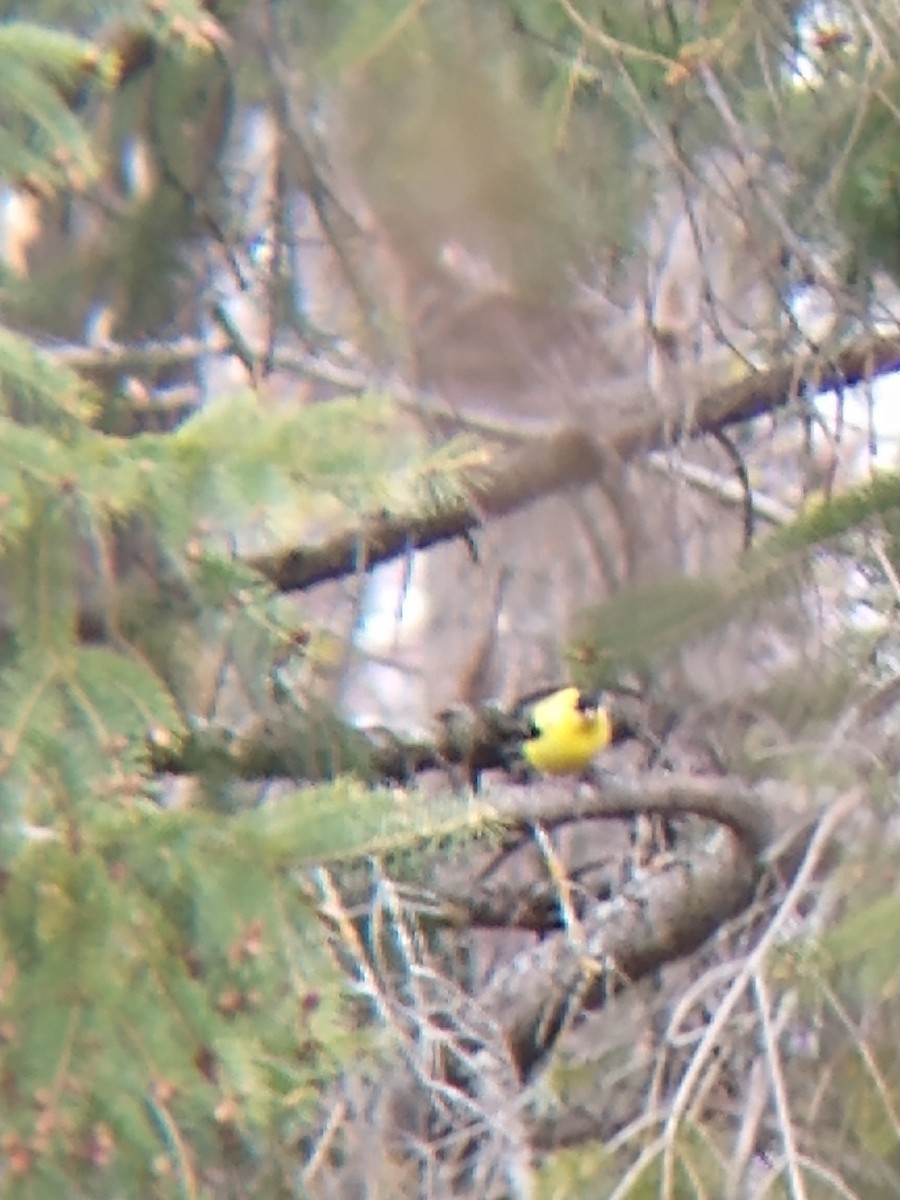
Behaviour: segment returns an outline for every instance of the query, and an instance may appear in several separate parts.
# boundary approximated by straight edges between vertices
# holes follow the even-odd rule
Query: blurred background
[[[130,0],[0,3],[0,934],[10,973],[0,972],[0,1191],[57,1196],[90,1167],[83,1195],[376,1195],[560,1195],[895,1196],[899,1193],[896,1038],[897,853],[900,350],[900,9],[894,0]],[[379,969],[434,961],[455,1020],[527,951],[521,994],[548,983],[539,952],[565,931],[508,920],[461,934],[459,956],[414,923],[492,877],[492,847],[474,843],[443,771],[428,789],[377,790],[361,727],[427,738],[448,706],[501,701],[565,680],[618,690],[657,741],[659,771],[741,781],[780,823],[862,796],[841,863],[814,855],[799,892],[765,859],[738,922],[718,928],[697,956],[656,971],[573,1032],[568,1059],[543,1093],[521,1078],[502,1095],[522,1127],[516,1170],[548,1166],[532,1191],[456,1178],[457,1190],[428,1189],[401,1155],[385,1164],[380,1118],[400,1123],[395,1064],[380,1063],[381,1109],[353,1071],[369,1033],[320,937],[323,910],[360,964],[376,900],[401,932]],[[547,854],[510,852],[499,881],[522,890],[570,872],[594,905],[673,859],[642,849],[631,821],[552,833]],[[568,1112],[602,1114],[581,1141],[539,1137],[537,1115],[571,1100]],[[681,820],[676,849],[691,866],[710,850],[710,823]],[[313,1135],[325,1102],[348,1142],[330,1156]],[[631,745],[615,765],[639,780],[654,756]],[[329,867],[360,906],[316,892]],[[354,1192],[341,1167],[380,1162]],[[486,790],[510,801],[502,774]]]

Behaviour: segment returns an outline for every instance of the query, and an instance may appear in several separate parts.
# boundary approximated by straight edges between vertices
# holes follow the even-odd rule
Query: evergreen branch
[[[165,727],[150,732],[149,745],[151,768],[159,773],[212,775],[249,781],[280,778],[317,782],[333,779],[339,772],[354,772],[370,782],[385,781],[408,783],[417,773],[440,768],[465,774],[476,787],[481,771],[512,766],[520,743],[532,733],[530,723],[498,706],[489,704],[462,707],[440,714],[434,739],[406,739],[380,726],[367,731],[347,724],[329,710],[312,709],[279,723],[269,721],[238,738],[225,728],[195,723],[185,738],[175,740]]]
[[[395,557],[469,534],[489,520],[507,515],[544,496],[601,479],[616,466],[680,441],[706,435],[784,407],[798,396],[809,379],[818,393],[855,385],[900,368],[900,337],[875,337],[850,344],[827,365],[796,359],[749,375],[732,384],[701,396],[684,414],[660,413],[648,398],[633,407],[638,416],[605,439],[592,438],[584,429],[569,428],[535,439],[512,452],[494,449],[489,464],[460,472],[455,493],[424,514],[377,512],[357,526],[318,544],[255,557],[248,563],[283,591],[302,590],[321,582],[368,570]]]

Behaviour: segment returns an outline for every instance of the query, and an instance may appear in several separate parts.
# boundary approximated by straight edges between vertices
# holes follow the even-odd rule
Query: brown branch
[[[633,786],[626,786],[608,776],[589,792],[583,788],[574,796],[571,787],[554,790],[544,782],[523,791],[511,787],[498,792],[491,798],[502,823],[511,833],[500,840],[517,848],[537,824],[546,831],[584,820],[632,819],[635,815],[656,815],[672,820],[692,814],[730,829],[749,858],[762,860],[772,843],[775,828],[770,803],[764,802],[756,792],[739,782],[721,778],[676,777],[649,773]],[[440,887],[442,904],[449,906],[449,924],[471,928],[517,928],[543,933],[563,928],[558,886],[551,878],[525,888],[517,884],[486,882],[484,875],[476,885],[468,881],[463,892]],[[621,863],[605,877],[593,878],[590,887],[575,886],[571,903],[579,920],[596,908],[597,901],[610,899],[620,886]]]
[[[565,929],[515,957],[495,974],[480,998],[487,1012],[502,1025],[523,1079],[529,1077],[543,1062],[577,1011],[601,1008],[609,998],[653,974],[664,965],[693,953],[727,922],[742,913],[752,902],[763,874],[763,857],[749,853],[750,845],[726,833],[713,837],[687,860],[645,872],[615,898],[597,904],[581,918],[576,929]],[[804,874],[823,867],[839,823],[859,804],[859,794],[849,793],[819,814],[812,814],[792,826],[780,841],[776,861],[768,864],[779,880],[793,879],[796,888]],[[728,809],[743,810],[744,798],[734,805],[745,789],[729,787]],[[692,790],[690,781],[675,791]]]
[[[295,548],[284,553],[256,556],[249,563],[282,591],[302,590],[320,582],[365,570],[414,549],[422,549],[469,533],[489,520],[512,512],[543,495],[602,476],[604,457],[603,449],[580,430],[566,430],[532,444],[509,456],[500,451],[495,452],[496,464],[466,471],[459,481],[461,493],[425,515],[381,513],[317,546]]]
[[[484,1007],[503,1027],[522,1078],[528,1078],[542,1065],[560,1035],[579,1011],[603,1007],[610,997],[648,977],[668,963],[693,953],[726,922],[744,911],[753,899],[763,871],[758,860],[746,854],[734,838],[722,836],[687,860],[647,872],[616,897],[597,905],[581,919],[578,931],[562,930],[518,955],[496,972],[481,998]]]
[[[641,414],[602,441],[579,429],[567,429],[537,439],[514,451],[496,447],[491,464],[467,471],[460,477],[458,494],[425,515],[382,512],[318,545],[254,557],[250,563],[282,591],[302,590],[320,582],[369,569],[396,556],[468,534],[492,518],[502,517],[544,496],[601,479],[617,465],[676,442],[712,433],[785,406],[798,395],[810,375],[818,394],[839,386],[848,387],[900,368],[900,338],[881,337],[853,343],[827,364],[792,361],[748,376],[728,386],[700,397],[689,413],[677,416],[650,411],[637,400],[633,410]]]
[[[505,826],[520,833],[538,824],[549,830],[574,821],[627,818],[639,814],[675,818],[689,814],[719,823],[734,834],[745,854],[752,858],[761,857],[767,850],[773,837],[773,825],[768,806],[753,789],[738,781],[725,778],[704,779],[693,776],[674,776],[667,773],[657,777],[645,777],[632,787],[598,772],[593,787],[583,787],[573,796],[571,787],[562,786],[554,794],[534,787],[517,794],[512,790],[496,799],[493,805]]]
[[[735,962],[734,978],[728,991],[734,994],[749,977],[754,959],[758,965],[770,951],[786,921],[796,913],[796,905],[806,893],[814,877],[835,859],[835,833],[860,802],[860,792],[850,791],[823,810],[800,819],[782,840],[770,866],[772,879],[778,881],[778,890],[771,898],[778,910],[763,923],[746,960]],[[635,1127],[647,1118],[647,1095],[659,1066],[654,1059],[645,1058],[634,1063],[634,1074],[628,1084],[596,1103],[591,1114],[575,1109],[557,1116],[539,1117],[531,1128],[532,1145],[546,1151],[593,1141],[607,1142],[628,1127]],[[688,925],[703,913],[679,907],[679,897],[673,892],[668,910],[660,904],[655,914],[647,912],[661,921],[663,930]],[[533,988],[531,979],[524,980],[521,972],[529,970],[528,951],[508,967],[509,972],[519,971],[519,991],[523,1001],[550,981]],[[714,881],[716,847],[709,846],[702,861],[696,858],[691,866],[707,877],[702,883]],[[682,898],[689,905],[703,900],[704,886],[692,892],[686,889]],[[615,965],[634,964],[628,947],[624,945]],[[642,975],[624,979],[620,973],[615,991],[638,981]],[[639,930],[635,950],[639,952],[648,939],[645,932]],[[510,1020],[520,1019],[526,1007],[521,1003],[517,1012],[510,1011]],[[641,900],[643,880],[634,885],[635,900]],[[734,898],[723,885],[720,895],[723,902]],[[598,907],[598,917],[614,907],[612,903]],[[670,1114],[657,1112],[652,1117],[664,1120]],[[700,1050],[692,1045],[688,1053],[694,1057]],[[790,887],[782,895],[782,889],[789,881]],[[709,1053],[715,1054],[715,1041]]]

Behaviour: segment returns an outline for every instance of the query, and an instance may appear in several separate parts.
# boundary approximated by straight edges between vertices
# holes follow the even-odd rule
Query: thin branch
[[[743,547],[745,551],[749,550],[753,542],[755,510],[753,491],[748,471],[744,459],[737,446],[722,429],[713,432],[713,437],[725,452],[734,468],[741,490],[743,504],[744,542]]]
[[[762,1039],[779,1129],[781,1136],[790,1183],[792,1200],[807,1200],[807,1193],[798,1161],[798,1148],[778,1038],[772,1018],[773,1002],[763,973],[758,970],[753,973],[753,984],[756,995],[762,1034]],[[797,999],[789,994],[782,1001],[782,1005],[789,1009]]]
[[[851,792],[834,803],[818,821],[803,858],[790,887],[760,940],[736,976],[720,1003],[682,1077],[672,1101],[666,1123],[667,1138],[671,1139],[684,1118],[706,1067],[717,1052],[725,1027],[753,979],[762,969],[768,955],[781,937],[785,926],[793,916],[813,877],[837,828],[860,802],[860,794]]]
[[[53,360],[76,370],[103,372],[151,371],[196,362],[204,356],[221,352],[224,348],[224,339],[212,340],[185,337],[166,341],[150,341],[132,344],[105,343],[99,346],[61,345],[46,348],[45,353]]]
[[[726,477],[702,465],[683,461],[671,461],[661,453],[655,452],[645,458],[644,463],[656,473],[681,480],[699,492],[714,497],[725,505],[744,509],[745,534],[748,524],[746,512],[748,501],[748,493],[737,479]],[[796,518],[797,512],[788,505],[757,491],[749,494],[753,516],[777,527],[787,524]]]
[[[97,346],[63,344],[44,348],[44,352],[52,360],[76,370],[96,374],[111,374],[153,372],[183,365],[197,365],[202,359],[228,353],[228,339],[220,330],[207,339],[187,337],[164,341],[148,341],[140,343],[107,343]],[[273,356],[272,368],[317,380],[348,392],[358,392],[374,385],[371,376],[362,371],[332,363],[320,355],[278,350]],[[248,344],[249,352],[256,358],[263,356],[264,348]]]

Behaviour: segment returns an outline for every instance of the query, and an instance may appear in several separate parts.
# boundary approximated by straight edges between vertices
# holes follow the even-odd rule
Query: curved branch
[[[748,470],[743,456],[735,443],[721,428],[711,434],[724,451],[733,467],[742,492],[743,526],[743,551],[748,551],[752,546],[755,524],[755,511],[753,491]]]
[[[765,866],[739,839],[723,832],[686,860],[645,872],[614,898],[595,905],[578,923],[578,929],[561,931],[515,957],[494,975],[481,998],[487,1011],[503,1026],[522,1077],[527,1078],[541,1065],[577,1011],[601,1007],[612,996],[652,974],[666,964],[694,952],[726,922],[740,914],[753,900]],[[819,814],[812,814],[782,842],[778,857],[778,877],[796,879],[819,863],[839,824],[859,802],[858,794],[850,792]]]
[[[763,872],[759,861],[746,854],[734,839],[723,835],[685,861],[645,873],[615,898],[597,905],[580,920],[577,938],[568,930],[554,935],[516,956],[493,976],[481,999],[485,1008],[504,1028],[522,1079],[532,1076],[542,1065],[561,1034],[580,1011],[600,1008],[614,995],[652,974],[664,965],[694,952],[727,921],[737,916],[751,903]]]
[[[859,792],[850,791],[818,813],[808,814],[783,842],[771,867],[773,876],[782,885],[791,882],[771,921],[767,921],[747,960],[735,964],[734,978],[729,987],[729,995],[738,996],[753,976],[753,959],[758,964],[767,953],[778,936],[779,921],[786,921],[796,910],[796,904],[809,885],[812,878],[832,855],[835,836],[839,827],[856,807],[860,799]],[[597,1140],[606,1142],[646,1115],[646,1095],[657,1065],[651,1060],[646,1060],[638,1068],[636,1077],[621,1096],[612,1098],[603,1110],[589,1114],[573,1110],[559,1120],[538,1118],[532,1128],[533,1144],[546,1150]],[[668,914],[662,910],[656,914],[665,927],[670,921],[678,928],[692,920],[695,914],[675,907]],[[710,846],[696,865],[709,883],[715,876],[715,846]],[[714,1028],[710,1025],[705,1034],[711,1056],[718,1044]],[[698,1049],[693,1046],[691,1063],[680,1085],[685,1087],[689,1072],[696,1069]],[[689,902],[703,898],[704,889],[701,885],[692,895],[686,891],[684,898]],[[624,948],[616,964],[631,963],[628,947]],[[723,904],[735,898],[724,887],[720,895]],[[648,939],[638,930],[637,952]],[[620,987],[637,981],[642,975],[618,981]],[[520,977],[519,987],[523,995],[531,990]],[[522,955],[518,964],[520,972],[529,968]],[[601,909],[610,909],[611,904],[598,907],[598,917],[602,917]],[[724,1009],[720,1008],[715,1021],[721,1021]],[[642,881],[638,881],[632,890],[640,892]],[[670,899],[677,904],[678,896],[673,893]]]
[[[561,789],[548,795],[546,790],[534,787],[498,796],[492,804],[504,824],[520,832],[539,824],[547,829],[583,820],[628,818],[640,814],[674,818],[690,814],[712,821],[730,830],[747,856],[755,859],[766,853],[775,834],[769,806],[753,789],[738,781],[725,778],[704,779],[693,776],[675,776],[665,773],[657,777],[645,777],[632,786],[598,774],[593,787],[580,789],[575,796],[570,789]]]

